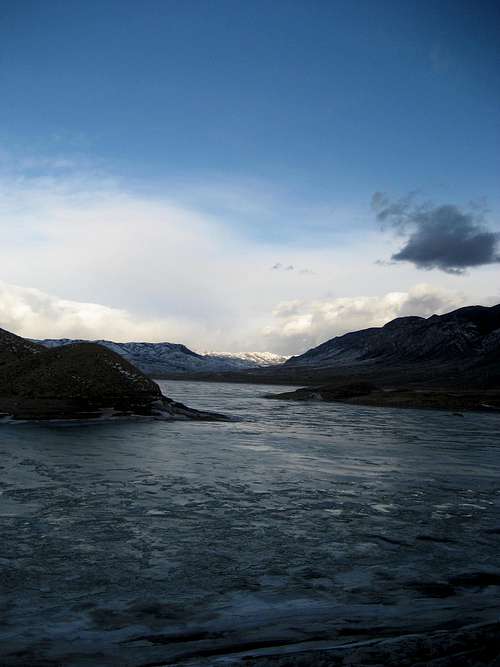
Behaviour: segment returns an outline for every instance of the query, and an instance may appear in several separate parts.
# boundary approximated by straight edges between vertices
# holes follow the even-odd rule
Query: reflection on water
[[[230,423],[150,422],[74,427],[4,426],[0,432],[1,465],[0,512],[4,547],[0,557],[3,614],[0,639],[3,664],[34,664],[43,659],[61,660],[64,664],[88,664],[88,656],[99,656],[102,665],[137,665],[162,660],[178,665],[190,657],[213,654],[204,665],[249,646],[314,645],[452,626],[497,618],[500,607],[500,418],[496,415],[468,414],[460,420],[449,413],[271,401],[258,397],[270,388],[247,385],[167,382],[162,384],[169,396],[198,408],[222,411],[242,418]]]

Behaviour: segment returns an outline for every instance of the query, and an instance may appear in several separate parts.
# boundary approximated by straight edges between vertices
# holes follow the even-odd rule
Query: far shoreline
[[[256,386],[286,386],[290,391],[265,394],[259,395],[271,400],[284,400],[296,402],[327,403],[338,403],[355,406],[427,410],[435,410],[454,413],[469,412],[476,412],[484,414],[500,414],[500,391],[475,389],[469,390],[455,390],[444,387],[393,388],[389,389],[378,388],[368,394],[346,398],[334,398],[326,399],[316,395],[321,386],[279,381],[264,380],[255,381],[253,377],[244,378],[224,377],[200,377],[176,374],[176,377],[161,378],[157,377],[151,378],[158,382],[192,382],[226,384],[246,384]]]

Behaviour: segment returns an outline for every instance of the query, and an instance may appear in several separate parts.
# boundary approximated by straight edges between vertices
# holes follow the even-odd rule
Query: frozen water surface
[[[73,427],[6,425],[0,429],[0,518],[2,527],[1,570],[0,665],[102,665],[233,664],[240,655],[285,652],[454,627],[499,619],[500,607],[500,415],[468,414],[460,418],[449,413],[271,401],[258,397],[271,388],[251,385],[161,382],[167,394],[196,408],[222,411],[242,418],[232,423],[160,422],[114,423]]]

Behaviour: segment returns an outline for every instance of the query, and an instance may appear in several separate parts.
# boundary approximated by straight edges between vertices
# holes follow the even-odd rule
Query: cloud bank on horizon
[[[348,332],[373,326],[380,326],[397,317],[409,315],[429,316],[435,313],[440,314],[468,304],[467,297],[463,294],[438,289],[426,284],[420,284],[406,292],[394,292],[374,297],[361,296],[309,301],[287,301],[279,303],[268,318],[268,323],[253,331],[247,333],[247,346],[255,346],[287,355],[300,353],[328,339]],[[181,342],[196,350],[201,350],[205,340],[210,340],[210,331],[203,340],[194,334],[192,323],[174,318],[154,318],[138,320],[134,314],[123,309],[112,308],[101,304],[80,302],[61,298],[34,288],[21,287],[0,282],[0,327],[28,338],[81,338],[90,340],[105,339],[126,342],[132,341]],[[222,337],[217,351],[226,351]],[[486,305],[493,304],[494,298],[484,300]]]
[[[378,296],[362,296],[346,298],[315,300],[310,302],[292,301],[279,303],[273,313],[274,321],[261,332],[269,340],[271,345],[279,347],[286,354],[300,353],[329,339],[346,333],[372,327],[379,327],[398,317],[413,316],[429,317],[433,314],[442,314],[469,304],[470,300],[464,293],[440,289],[421,282],[405,292],[392,292]],[[493,305],[496,301],[494,297],[484,299],[482,305]]]

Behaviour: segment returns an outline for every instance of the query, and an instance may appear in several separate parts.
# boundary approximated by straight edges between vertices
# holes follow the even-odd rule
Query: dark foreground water
[[[270,401],[258,397],[271,388],[247,385],[162,382],[168,395],[198,408],[214,409],[239,416],[241,421],[229,423],[152,422],[63,427],[18,425],[0,427],[0,587],[0,665],[85,665],[112,666],[236,664],[243,654],[264,655],[447,629],[500,618],[500,415],[468,414],[461,418],[448,413]]]

